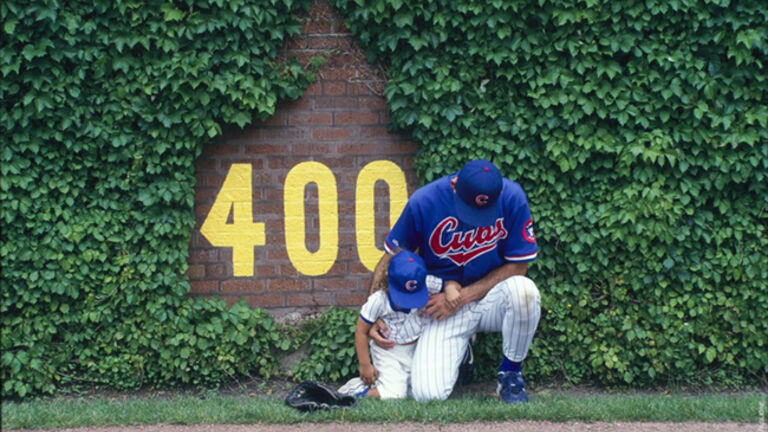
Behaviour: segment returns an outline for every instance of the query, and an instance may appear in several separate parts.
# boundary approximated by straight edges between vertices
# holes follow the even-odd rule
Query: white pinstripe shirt
[[[407,313],[393,310],[389,303],[388,295],[383,290],[379,290],[371,295],[361,309],[360,317],[365,321],[370,324],[381,318],[387,326],[390,331],[390,339],[399,345],[407,344],[416,340],[421,335],[424,318],[420,317],[424,308],[412,309]]]

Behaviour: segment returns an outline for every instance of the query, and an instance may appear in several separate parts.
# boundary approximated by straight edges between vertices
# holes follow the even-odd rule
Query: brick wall
[[[188,276],[192,295],[220,296],[230,304],[242,297],[253,307],[268,308],[275,316],[294,311],[311,312],[331,305],[360,306],[365,299],[372,272],[359,259],[357,238],[360,228],[356,216],[356,190],[359,172],[373,161],[389,160],[401,169],[405,176],[408,194],[414,190],[415,181],[411,161],[417,147],[406,135],[387,133],[388,108],[382,93],[385,82],[381,70],[367,63],[355,39],[348,33],[339,14],[328,5],[327,0],[317,0],[303,21],[302,35],[289,41],[280,56],[295,56],[305,65],[313,55],[328,53],[329,57],[320,70],[316,82],[310,86],[299,100],[278,105],[275,115],[264,122],[256,123],[241,130],[232,130],[205,146],[203,153],[196,163],[195,227],[191,238]],[[335,179],[338,210],[338,247],[335,261],[322,275],[310,275],[299,273],[286,248],[284,202],[284,186],[287,174],[299,164],[314,160],[328,168]],[[253,222],[264,223],[265,244],[254,246],[253,276],[234,276],[233,271],[233,249],[229,247],[214,247],[200,230],[233,164],[250,164],[252,168],[251,186]],[[315,253],[320,247],[319,184],[307,182],[303,192],[306,250]],[[379,250],[390,225],[389,208],[390,191],[386,183],[377,180],[374,190],[375,245]],[[295,221],[289,221],[288,226],[296,227]],[[228,222],[232,224],[234,216],[230,214]]]

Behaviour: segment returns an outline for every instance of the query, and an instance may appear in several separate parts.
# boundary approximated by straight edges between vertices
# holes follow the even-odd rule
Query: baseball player
[[[445,399],[450,395],[458,376],[458,367],[468,349],[469,339],[478,331],[502,332],[503,356],[498,371],[497,393],[506,404],[528,401],[521,370],[540,317],[540,294],[535,284],[526,277],[528,263],[536,258],[538,249],[527,199],[520,185],[503,177],[491,161],[475,160],[467,163],[459,172],[436,180],[420,188],[413,194],[385,241],[385,248],[389,254],[404,250],[417,251],[424,260],[429,273],[446,280],[457,281],[461,286],[458,300],[448,301],[444,293],[432,294],[424,309],[424,316],[428,318],[415,348],[411,377],[412,395],[418,400]],[[379,334],[379,330],[388,328],[386,322],[377,321],[368,334],[378,346],[386,348],[394,345]],[[377,267],[386,265],[391,256],[386,254]],[[374,275],[382,273],[378,268]]]
[[[422,316],[424,305],[428,302],[429,293],[439,293],[443,284],[441,280],[427,275],[423,259],[410,251],[405,250],[398,253],[389,263],[388,276],[388,283],[385,288],[370,295],[366,303],[362,306],[355,333],[355,344],[360,370],[360,377],[353,378],[337,390],[340,394],[388,399],[403,398],[407,396],[411,365],[416,342],[420,335],[425,320]],[[380,318],[386,325],[385,337],[395,344],[389,349],[383,349],[372,343],[369,350],[368,333],[372,326]],[[449,282],[444,289],[456,302],[459,297],[458,284]]]

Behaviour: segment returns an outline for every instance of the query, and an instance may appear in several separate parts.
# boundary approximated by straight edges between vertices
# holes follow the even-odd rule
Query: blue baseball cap
[[[502,176],[496,165],[486,160],[480,159],[467,162],[458,173],[455,187],[454,202],[460,221],[479,227],[494,225],[496,221],[502,214],[498,201],[503,185]]]
[[[419,308],[423,306],[427,303],[429,297],[426,285],[426,267],[422,258],[411,251],[403,250],[395,255],[391,260],[388,267],[388,278],[389,296],[392,302],[399,307],[404,309]]]

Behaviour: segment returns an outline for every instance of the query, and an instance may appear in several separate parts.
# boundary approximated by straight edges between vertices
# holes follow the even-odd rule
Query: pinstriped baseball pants
[[[444,321],[429,320],[425,325],[416,347],[413,360],[411,381],[413,397],[418,400],[446,399],[451,393],[458,376],[458,368],[466,350],[471,336],[478,331],[502,333],[504,355],[514,362],[522,361],[526,356],[540,318],[540,294],[533,281],[524,276],[513,276],[492,288],[483,299],[465,306]]]

